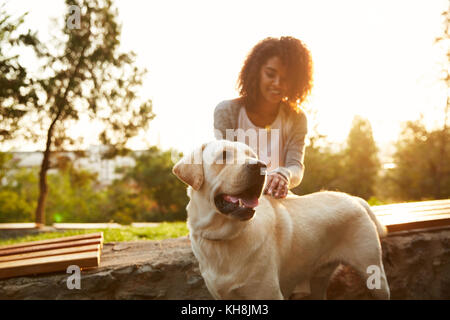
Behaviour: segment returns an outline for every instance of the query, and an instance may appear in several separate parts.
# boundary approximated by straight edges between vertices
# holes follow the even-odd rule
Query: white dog
[[[265,181],[265,164],[258,160],[253,150],[243,143],[221,140],[208,143],[182,159],[174,166],[173,173],[181,180],[187,184],[190,201],[187,207],[190,236],[193,252],[199,262],[200,271],[212,296],[217,299],[280,299],[308,297],[314,299],[325,299],[330,277],[341,262],[351,266],[366,280],[372,275],[367,270],[378,270],[378,284],[370,292],[374,298],[389,299],[390,293],[383,266],[379,236],[385,235],[385,229],[378,221],[368,205],[363,199],[338,192],[320,192],[302,196],[289,195],[284,199],[275,199],[269,196],[261,195]]]

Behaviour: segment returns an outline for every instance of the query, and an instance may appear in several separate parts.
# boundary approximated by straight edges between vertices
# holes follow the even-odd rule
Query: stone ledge
[[[102,255],[101,267],[82,271],[81,289],[68,290],[66,283],[69,274],[60,273],[0,280],[0,299],[181,299],[212,299],[199,272],[198,264],[191,250],[189,239],[183,236],[182,238],[157,241],[123,242],[105,244]],[[450,299],[450,229],[407,233],[390,236],[382,240],[384,264],[391,290],[391,299]],[[330,284],[328,295],[330,299],[368,299],[369,295],[364,282],[349,268],[343,266],[338,270]]]

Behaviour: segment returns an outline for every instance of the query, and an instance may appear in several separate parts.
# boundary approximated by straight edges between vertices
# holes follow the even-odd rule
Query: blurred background
[[[450,198],[449,89],[450,17],[448,0],[424,1],[184,1],[57,0],[39,1],[17,0],[0,2],[0,222],[36,222],[42,224],[58,222],[116,222],[120,223],[186,220],[186,187],[172,175],[173,155],[185,153],[201,143],[213,139],[213,110],[220,101],[237,97],[236,80],[246,55],[255,44],[266,37],[288,35],[301,39],[311,50],[314,66],[314,88],[308,100],[302,107],[308,115],[309,126],[303,182],[293,191],[300,195],[325,189],[341,191],[364,197],[371,205]]]

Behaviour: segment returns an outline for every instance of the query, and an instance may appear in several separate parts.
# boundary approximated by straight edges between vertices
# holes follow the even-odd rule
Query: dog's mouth
[[[257,207],[259,203],[259,197],[260,197],[263,185],[256,183],[242,192],[234,195],[230,194],[221,193],[214,197],[215,204],[220,213],[232,216],[238,219],[243,221],[248,220],[252,218],[255,212],[255,207]]]

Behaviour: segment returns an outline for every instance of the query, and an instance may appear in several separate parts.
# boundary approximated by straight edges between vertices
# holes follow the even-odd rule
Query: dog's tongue
[[[257,206],[258,204],[258,198],[256,197],[252,198],[243,198],[241,199],[244,205],[247,207],[253,208]]]
[[[238,203],[240,199],[245,207],[253,208],[257,206],[258,204],[258,199],[257,197],[249,198],[242,198],[234,196],[226,195],[225,194],[224,198],[226,201],[234,203]]]

